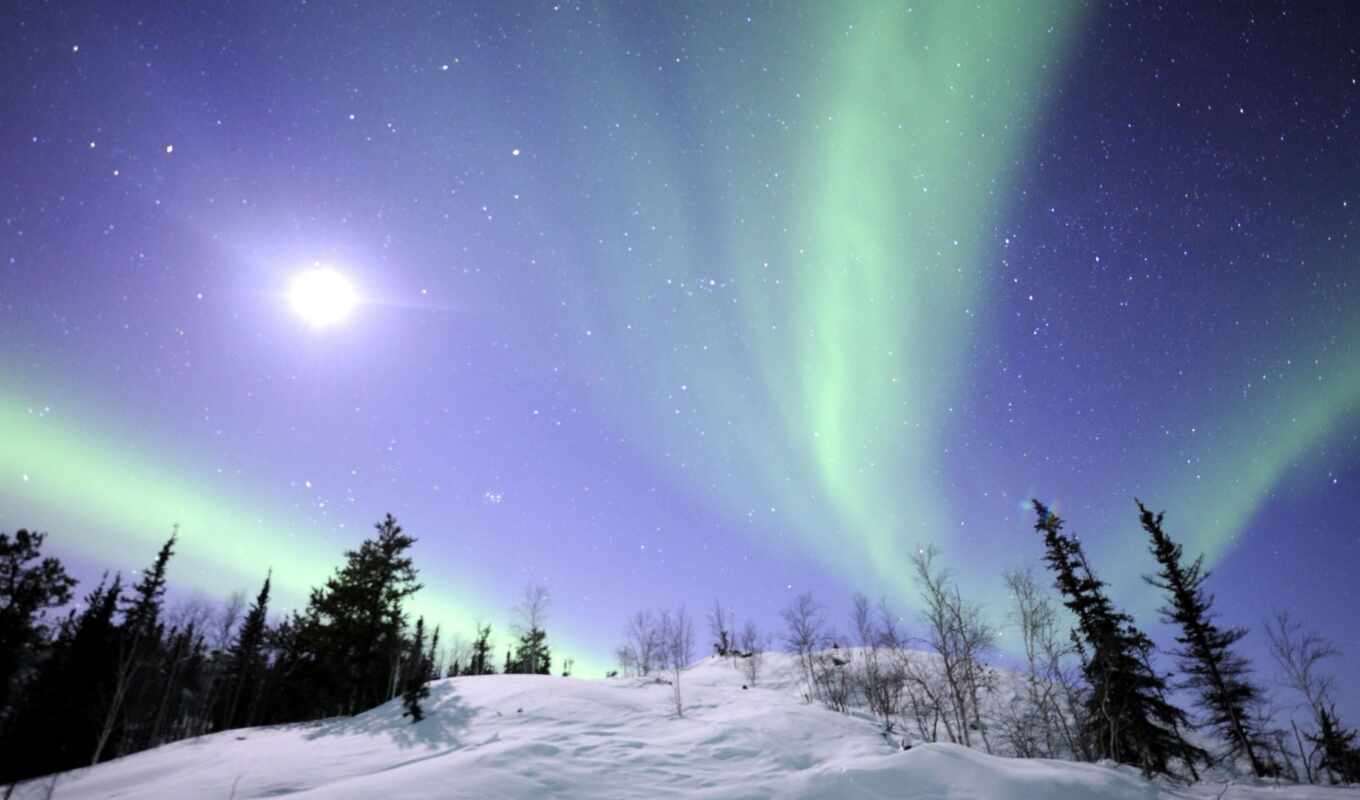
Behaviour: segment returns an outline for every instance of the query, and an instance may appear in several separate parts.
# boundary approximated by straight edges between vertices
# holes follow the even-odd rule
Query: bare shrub
[[[716,655],[726,657],[733,655],[737,649],[735,625],[731,611],[724,609],[720,600],[715,598],[713,606],[710,610],[707,618],[713,641],[712,646]]]
[[[627,620],[624,633],[626,642],[615,651],[622,675],[644,677],[661,667],[662,645],[656,617],[651,611],[643,610],[637,612]]]
[[[681,677],[683,672],[693,661],[694,636],[692,623],[686,609],[682,606],[673,613],[663,611],[659,617],[657,626],[661,643],[664,667],[670,672],[674,706],[677,716],[683,717],[684,708],[681,687]]]
[[[1306,710],[1317,726],[1321,728],[1324,714],[1330,714],[1335,678],[1323,670],[1324,662],[1340,655],[1340,651],[1331,642],[1315,632],[1308,630],[1285,610],[1279,610],[1265,628],[1270,652],[1278,668],[1276,683],[1300,696],[1303,701],[1291,707],[1290,711]],[[1315,783],[1319,777],[1317,742],[1305,747],[1305,740],[1312,740],[1309,736],[1299,730],[1297,723],[1291,721],[1297,751],[1309,783]]]
[[[1079,757],[1081,748],[1069,719],[1072,701],[1079,699],[1075,674],[1062,663],[1074,650],[1059,634],[1057,607],[1038,585],[1030,570],[1012,570],[1003,574],[1012,603],[1009,618],[1019,633],[1025,658],[1024,687],[1001,711],[1003,734],[1016,756],[1054,758],[1069,754]]]
[[[768,648],[769,644],[768,637],[759,630],[753,621],[748,620],[744,625],[738,637],[738,665],[748,685],[752,687],[756,686],[763,666],[764,653]]]
[[[805,687],[804,697],[809,701],[820,698],[817,685],[817,653],[825,647],[828,640],[821,608],[810,593],[802,593],[787,607],[780,611],[780,615],[785,624],[783,639],[786,649],[797,656],[800,674]]]
[[[882,721],[885,734],[892,734],[900,710],[905,687],[905,676],[895,655],[900,639],[885,601],[881,601],[876,613],[867,597],[858,593],[854,597],[852,617],[860,649],[860,658],[854,674],[854,681],[869,710]]]

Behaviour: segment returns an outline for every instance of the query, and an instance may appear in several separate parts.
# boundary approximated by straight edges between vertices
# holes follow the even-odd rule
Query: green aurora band
[[[814,232],[802,276],[798,312],[807,329],[797,331],[798,407],[785,409],[786,418],[800,420],[812,434],[812,458],[818,478],[844,529],[863,537],[863,553],[887,582],[902,586],[909,546],[938,540],[951,526],[937,467],[949,423],[950,403],[958,390],[975,313],[985,298],[986,274],[977,233],[1006,211],[997,198],[1009,196],[1007,169],[1025,145],[1026,108],[1041,92],[1044,67],[1061,55],[1069,19],[1058,5],[976,9],[948,3],[919,14],[871,3],[854,36],[843,36],[826,81],[827,128],[810,142],[801,160],[818,166],[809,208],[798,210],[799,227]]]
[[[1045,93],[1083,15],[1070,4],[988,5],[936,4],[914,9],[882,3],[805,5],[798,29],[824,37],[823,58],[794,68],[796,79],[775,79],[757,68],[763,59],[782,56],[778,45],[719,66],[725,81],[706,79],[688,89],[686,108],[724,110],[694,121],[704,158],[686,171],[678,167],[662,107],[634,114],[619,135],[637,166],[611,180],[614,208],[604,217],[631,222],[591,230],[600,241],[616,243],[610,288],[576,291],[577,324],[596,333],[585,346],[602,373],[621,362],[652,378],[644,387],[620,374],[597,382],[601,405],[622,421],[643,458],[658,462],[710,504],[774,539],[771,544],[813,553],[843,576],[863,576],[863,565],[872,563],[879,588],[906,600],[908,556],[917,543],[944,542],[952,518],[939,468],[969,349],[991,280],[978,234],[1002,219]],[[615,80],[609,104],[622,111],[649,93]],[[745,53],[739,42],[724,40],[714,50]],[[640,298],[670,312],[650,316]]]
[[[599,403],[649,461],[772,546],[811,555],[861,585],[870,564],[874,586],[855,586],[912,604],[908,557],[918,544],[937,543],[951,561],[951,535],[967,510],[952,506],[943,467],[966,386],[970,346],[987,332],[994,275],[980,234],[1003,224],[1046,97],[1085,14],[1074,4],[903,7],[865,3],[808,5],[799,25],[824,37],[823,56],[789,81],[764,74],[757,65],[783,51],[746,53],[737,41],[721,40],[723,51],[744,53],[721,67],[725,82],[705,79],[685,88],[687,108],[724,110],[693,121],[704,156],[697,166],[681,163],[656,94],[621,77],[606,81],[604,107],[621,117],[619,143],[634,154],[627,171],[611,177],[594,201],[611,207],[589,232],[612,247],[611,287],[564,286],[593,363]],[[1217,562],[1258,510],[1270,490],[1328,434],[1355,417],[1360,394],[1360,338],[1350,329],[1310,377],[1247,400],[1202,392],[1165,410],[1168,425],[1223,409],[1203,424],[1205,444],[1192,457],[1150,450],[1128,476],[1193,551]],[[1108,577],[1118,585],[1139,587],[1147,550],[1129,498],[1108,513],[1116,529],[1092,534]],[[989,576],[959,576],[995,611],[1005,602]],[[622,58],[613,76],[631,74]]]
[[[1072,4],[932,4],[915,10],[873,2],[808,4],[797,30],[823,38],[822,59],[799,65],[790,81],[762,71],[730,41],[723,81],[714,69],[676,88],[681,106],[693,109],[701,156],[682,157],[661,112],[675,99],[653,90],[622,55],[594,87],[600,114],[617,116],[620,151],[632,153],[628,166],[595,187],[583,238],[606,243],[610,284],[594,287],[564,276],[571,326],[592,332],[581,353],[601,410],[643,459],[777,550],[811,554],[845,578],[859,580],[870,563],[878,590],[910,603],[907,556],[917,543],[948,544],[961,510],[951,507],[941,469],[973,339],[986,331],[991,276],[979,234],[1004,218],[1046,95],[1084,14]],[[180,568],[199,573],[208,592],[253,588],[270,562],[283,595],[295,603],[328,574],[364,530],[343,541],[329,527],[252,490],[232,496],[112,432],[88,416],[34,414],[22,395],[0,392],[0,499],[51,509],[43,528],[108,532],[82,538],[79,552],[92,561],[134,567],[149,561],[174,522],[181,525]],[[1221,558],[1289,470],[1360,413],[1360,331],[1352,325],[1325,351],[1297,358],[1267,396],[1196,395],[1165,411],[1168,419],[1194,419],[1194,409],[1221,408],[1197,453],[1145,453],[1146,473],[1129,475],[1151,506],[1167,509],[1170,531],[1211,563]],[[1112,518],[1129,521],[1100,550],[1110,580],[1125,584],[1143,570],[1145,546],[1129,500]],[[465,632],[473,619],[502,620],[470,596],[426,588],[415,610]],[[568,637],[560,648],[588,671],[603,671],[608,653],[576,646]],[[619,41],[602,32],[602,53],[620,53]],[[788,58],[776,40],[762,56]],[[458,585],[452,575],[428,585]],[[995,588],[982,595],[997,610]]]
[[[1192,392],[1167,415],[1173,419],[1205,419],[1199,426],[1202,445],[1160,453],[1144,460],[1153,465],[1148,472],[1134,477],[1131,485],[1157,488],[1166,495],[1142,497],[1150,506],[1166,510],[1168,531],[1185,545],[1187,553],[1202,553],[1210,566],[1231,552],[1231,545],[1264,506],[1273,491],[1289,491],[1298,466],[1317,463],[1319,452],[1328,440],[1342,434],[1360,418],[1360,322],[1339,325],[1335,337],[1310,336],[1291,343],[1283,349],[1295,355],[1239,359],[1243,366]],[[1117,583],[1137,585],[1139,573],[1148,572],[1146,536],[1136,524],[1131,497],[1116,519],[1127,520],[1101,548],[1106,575]],[[1245,394],[1241,388],[1251,384],[1254,388]]]
[[[149,564],[175,524],[179,526],[179,543],[172,567],[171,587],[224,595],[241,588],[251,595],[269,568],[273,573],[275,610],[304,605],[310,588],[321,584],[342,561],[342,550],[355,546],[370,532],[367,523],[346,535],[333,533],[335,525],[301,519],[298,514],[257,498],[236,497],[219,489],[207,490],[173,466],[170,459],[154,457],[116,433],[93,435],[63,412],[42,413],[20,398],[0,395],[0,502],[43,507],[49,513],[40,527],[67,541],[77,540],[80,555],[97,566],[135,570]],[[505,615],[467,596],[434,587],[459,586],[458,576],[444,573],[420,553],[421,530],[410,531],[417,538],[416,557],[426,587],[413,599],[410,611],[444,627],[447,633],[468,635],[476,620],[489,621],[502,633],[506,630]],[[571,637],[554,635],[557,651],[574,657],[582,669],[602,673],[606,663],[598,647],[585,648]]]

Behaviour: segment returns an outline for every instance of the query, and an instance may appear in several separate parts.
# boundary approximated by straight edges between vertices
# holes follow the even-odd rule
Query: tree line
[[[407,612],[408,600],[422,587],[410,551],[416,541],[388,514],[321,586],[312,588],[305,608],[271,618],[272,574],[267,574],[250,604],[238,592],[217,608],[197,600],[170,607],[166,603],[169,569],[180,539],[176,530],[130,587],[119,573],[107,574],[77,603],[73,603],[77,582],[57,558],[42,554],[46,534],[24,530],[0,535],[0,753],[0,784],[95,764],[184,738],[233,728],[304,721],[357,714],[400,696],[413,723],[424,718],[429,681],[437,677],[496,673],[492,626],[478,624],[472,641],[441,645],[439,628]],[[549,597],[543,587],[529,587],[515,610],[517,622],[501,671],[548,674],[553,664],[546,631]]]
[[[997,656],[999,632],[979,604],[965,597],[934,546],[920,547],[910,559],[921,608],[921,633],[910,636],[887,602],[854,596],[850,637],[838,634],[811,593],[800,595],[781,611],[783,648],[793,656],[805,700],[842,712],[864,708],[881,721],[883,736],[900,743],[947,741],[1014,756],[1112,761],[1136,766],[1145,773],[1198,778],[1203,765],[1240,765],[1258,778],[1329,783],[1360,783],[1360,750],[1356,732],[1345,727],[1335,711],[1335,684],[1324,664],[1339,651],[1283,612],[1266,624],[1265,631],[1282,688],[1302,699],[1277,723],[1278,713],[1237,648],[1248,629],[1221,626],[1214,611],[1202,557],[1189,560],[1163,527],[1164,516],[1135,503],[1157,571],[1143,578],[1165,598],[1159,616],[1176,631],[1171,674],[1157,667],[1158,648],[1131,614],[1114,604],[1078,538],[1065,532],[1063,519],[1035,499],[1035,529],[1043,541],[1043,560],[1052,575],[1051,591],[1029,570],[1009,570],[1003,575],[1010,606],[1008,617],[1019,639],[1020,669],[1003,673],[988,663]],[[624,644],[615,652],[621,673],[675,682],[676,713],[681,713],[678,670],[669,675],[676,646],[674,621],[680,614],[640,612],[627,619]],[[749,621],[738,634],[732,614],[717,602],[707,617],[715,655],[731,658],[751,686],[759,680],[768,639]],[[1307,719],[1302,728],[1295,718],[1299,709]],[[1181,707],[1182,700],[1193,703],[1193,713]]]
[[[884,736],[895,741],[948,741],[1014,756],[1117,761],[1153,774],[1198,776],[1200,766],[1239,763],[1261,778],[1360,783],[1360,745],[1335,711],[1335,683],[1325,666],[1338,650],[1283,612],[1264,630],[1282,687],[1301,699],[1281,723],[1237,646],[1248,631],[1218,624],[1201,557],[1190,561],[1164,528],[1164,515],[1136,506],[1157,571],[1144,579],[1164,596],[1160,617],[1176,629],[1173,674],[1158,669],[1158,649],[1129,613],[1114,604],[1080,542],[1048,506],[1033,503],[1052,590],[1027,569],[1005,572],[1010,619],[1020,638],[1020,669],[1004,672],[994,668],[999,633],[980,604],[966,598],[935,547],[920,547],[910,559],[921,608],[920,634],[911,636],[889,604],[855,595],[850,637],[838,634],[810,593],[781,610],[781,644],[794,658],[805,699],[841,712],[864,707],[881,721]],[[423,719],[431,678],[495,674],[498,650],[491,624],[477,623],[472,639],[441,644],[441,629],[407,612],[408,600],[422,587],[410,551],[415,542],[388,514],[322,585],[311,589],[306,607],[270,618],[272,575],[266,574],[251,603],[237,593],[216,609],[197,601],[166,608],[169,567],[179,541],[174,532],[129,587],[120,573],[107,574],[75,604],[76,582],[57,558],[43,555],[44,533],[0,534],[0,753],[0,782],[10,782],[92,764],[185,738],[233,728],[353,715],[399,697],[413,723]],[[681,677],[694,660],[694,623],[684,607],[631,615],[617,657],[621,673],[670,683],[675,713],[684,716]],[[546,589],[530,585],[519,600],[500,672],[550,675],[554,664],[546,630],[550,601]],[[731,660],[752,688],[761,680],[772,638],[716,603],[707,616],[715,654]]]

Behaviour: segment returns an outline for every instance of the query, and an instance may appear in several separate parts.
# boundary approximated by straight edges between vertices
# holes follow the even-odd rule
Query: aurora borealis
[[[1283,10],[1267,3],[1152,11],[1102,3],[416,4],[253,4],[232,10],[21,6],[3,33],[5,190],[0,197],[0,529],[39,528],[84,574],[141,567],[176,522],[183,535],[172,584],[214,596],[255,586],[269,567],[294,602],[389,510],[417,537],[425,609],[463,632],[479,617],[500,622],[523,583],[544,582],[554,595],[553,638],[581,663],[603,669],[628,611],[683,602],[701,609],[715,596],[769,626],[792,595],[813,590],[839,620],[856,590],[909,606],[908,552],[934,542],[967,588],[1002,615],[1000,570],[1039,559],[1027,499],[1055,502],[1123,603],[1149,616],[1158,602],[1137,577],[1152,570],[1132,498],[1166,511],[1168,530],[1214,564],[1222,615],[1254,627],[1276,605],[1297,609],[1346,650],[1343,672],[1360,673],[1360,592],[1360,284],[1355,240],[1360,202],[1358,25],[1342,4]],[[361,300],[350,319],[318,329],[293,315],[285,293],[297,272],[319,262],[347,275]]]

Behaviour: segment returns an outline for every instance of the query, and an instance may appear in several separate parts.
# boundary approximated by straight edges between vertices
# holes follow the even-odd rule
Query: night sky
[[[1287,607],[1341,645],[1342,709],[1360,713],[1360,18],[1350,3],[827,3],[8,3],[0,43],[0,529],[39,528],[82,577],[145,565],[176,522],[182,534],[170,581],[181,593],[253,590],[272,566],[284,605],[298,602],[390,510],[415,537],[425,584],[419,609],[466,633],[476,616],[499,623],[526,582],[550,588],[557,651],[603,670],[627,613],[645,606],[706,606],[715,595],[768,626],[793,595],[812,590],[839,621],[854,590],[887,597],[910,615],[909,552],[935,542],[969,593],[1003,615],[1002,568],[1039,563],[1029,497],[1054,503],[1121,601],[1162,637],[1134,496],[1166,512],[1168,532],[1210,561],[1223,622],[1257,627],[1277,607]],[[360,301],[347,318],[319,327],[296,313],[288,287],[316,264],[344,277]]]

